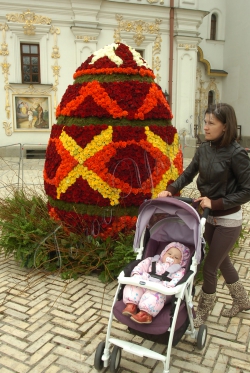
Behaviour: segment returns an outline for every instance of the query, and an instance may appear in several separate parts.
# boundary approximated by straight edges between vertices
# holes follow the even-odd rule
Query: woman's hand
[[[168,191],[163,191],[159,193],[158,196],[159,197],[169,197],[167,196],[171,197],[172,195],[172,193]]]
[[[211,204],[211,200],[207,197],[201,197],[199,198],[194,200],[194,202],[196,202],[200,201],[200,205],[202,209],[207,208],[211,209],[212,208]]]

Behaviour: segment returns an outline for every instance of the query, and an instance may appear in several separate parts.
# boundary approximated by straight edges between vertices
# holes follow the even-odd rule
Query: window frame
[[[144,60],[145,56],[144,58],[145,53],[145,50],[143,49],[136,49],[135,47],[136,52],[138,52]]]
[[[210,107],[211,104],[212,106],[215,102],[215,91],[213,90],[209,90],[207,98],[208,101],[207,102],[208,105],[206,106]]]
[[[217,28],[217,15],[214,13],[213,12],[211,16],[210,29],[210,40],[216,40]]]
[[[22,84],[41,84],[41,77],[40,58],[40,44],[38,43],[32,43],[23,41],[21,42],[20,43],[20,48],[21,68],[21,78]],[[38,81],[32,81],[32,64],[31,61],[29,65],[30,67],[30,74],[29,72],[30,78],[31,78],[29,82],[24,80],[24,75],[28,73],[24,72],[24,68],[23,57],[27,56],[31,58],[33,57],[37,57],[38,59],[38,65],[37,63],[38,69],[38,73],[34,73],[37,75],[38,79]],[[37,46],[38,48],[38,53],[31,53],[31,45],[32,46]],[[26,46],[24,45],[29,46],[30,52],[30,53],[27,53],[23,52],[23,46]]]

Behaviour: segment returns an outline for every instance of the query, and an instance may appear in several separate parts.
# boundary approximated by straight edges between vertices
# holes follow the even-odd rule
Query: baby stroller
[[[178,343],[184,334],[188,334],[196,340],[198,349],[203,349],[206,343],[207,331],[206,325],[201,325],[197,331],[194,327],[193,320],[194,314],[192,300],[194,289],[193,283],[197,268],[203,256],[205,242],[203,238],[204,227],[209,210],[207,208],[201,219],[194,207],[189,204],[193,202],[191,198],[160,198],[146,201],[140,206],[133,246],[138,258],[127,265],[118,277],[118,284],[111,311],[107,328],[106,340],[99,343],[95,355],[94,367],[98,370],[110,366],[110,371],[114,373],[118,371],[120,363],[122,349],[132,354],[142,357],[149,357],[163,362],[164,368],[163,373],[169,373],[171,348]],[[168,288],[159,283],[143,280],[130,276],[132,270],[143,259],[160,254],[167,244],[174,241],[180,242],[189,248],[191,256],[185,270],[185,274],[174,288]],[[172,301],[166,305],[154,319],[151,324],[140,324],[136,323],[121,313],[125,307],[122,299],[123,289],[126,284],[142,287],[168,295],[172,295]],[[113,316],[123,324],[128,326],[130,333],[155,342],[167,345],[166,356],[150,350],[137,344],[111,337],[111,331]],[[111,354],[109,348],[114,345]]]

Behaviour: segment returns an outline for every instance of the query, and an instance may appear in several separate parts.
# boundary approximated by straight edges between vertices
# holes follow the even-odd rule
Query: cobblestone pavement
[[[95,276],[83,276],[77,280],[66,282],[55,276],[49,275],[45,276],[41,273],[20,268],[12,259],[6,259],[2,256],[0,260],[0,373],[43,373],[85,373],[96,372],[93,365],[95,351],[99,341],[104,340],[112,302],[116,288],[116,280],[107,285],[102,284]],[[170,373],[250,373],[250,312],[242,312],[236,317],[229,319],[220,316],[224,304],[229,305],[231,301],[222,278],[219,278],[217,303],[208,319],[208,337],[206,346],[202,351],[198,350],[194,341],[184,336],[172,351]],[[245,231],[239,246],[233,253],[233,261],[247,290],[250,291],[250,255],[249,246],[250,236],[249,232],[250,224],[250,204],[245,204],[244,209],[244,217]],[[141,372],[146,373],[160,373],[164,370],[162,363],[148,358],[134,356],[123,351],[119,373]],[[125,326],[115,321],[113,325],[112,336],[126,340],[133,341],[160,353],[164,353],[166,347],[129,334]],[[26,164],[24,172],[25,184],[42,182],[43,161],[31,161]],[[2,166],[0,172],[2,182],[17,181],[17,175],[12,172],[3,173],[9,168]],[[193,197],[195,193],[195,185],[191,186],[185,190],[185,195]],[[0,193],[6,193],[6,189],[2,186]],[[18,164],[14,163],[13,169],[17,169]]]

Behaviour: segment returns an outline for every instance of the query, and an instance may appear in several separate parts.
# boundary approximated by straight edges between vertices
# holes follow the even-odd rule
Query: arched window
[[[211,40],[216,40],[216,32],[217,16],[214,14],[212,14],[211,19],[210,37]]]
[[[214,104],[214,91],[212,90],[211,89],[208,93],[208,108],[209,106]]]

